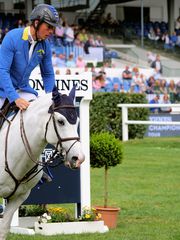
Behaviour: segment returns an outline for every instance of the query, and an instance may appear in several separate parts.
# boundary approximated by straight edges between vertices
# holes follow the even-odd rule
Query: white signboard
[[[88,99],[91,100],[92,98],[92,73],[90,72],[85,72],[87,73],[83,73],[76,75],[55,75],[56,82],[56,86],[57,86],[59,90],[62,94],[67,93],[71,90],[74,85],[76,85],[76,97],[84,97],[84,99]],[[38,93],[40,95],[44,94],[43,83],[42,79],[40,74],[37,73],[37,70],[36,72],[32,73],[30,77],[30,84]]]

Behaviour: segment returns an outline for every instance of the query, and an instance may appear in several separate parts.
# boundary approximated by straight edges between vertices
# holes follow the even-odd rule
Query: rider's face
[[[46,23],[42,23],[40,26],[40,28],[38,30],[37,34],[39,39],[44,40],[54,33],[55,28],[52,26]]]

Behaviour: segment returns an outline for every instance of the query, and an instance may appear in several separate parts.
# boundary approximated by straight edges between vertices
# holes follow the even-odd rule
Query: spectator
[[[67,75],[71,75],[71,70],[68,68],[67,67],[65,75],[66,74]]]
[[[179,48],[180,46],[180,30],[179,33],[177,35],[177,40],[176,44]]]
[[[180,16],[176,19],[175,26],[175,30],[178,35],[180,32]]]
[[[180,102],[180,82],[179,80],[176,84],[176,101],[179,102]]]
[[[168,33],[166,31],[162,37],[162,41],[164,41],[164,49],[166,50],[173,49],[174,48],[172,42]]]
[[[0,45],[2,43],[3,37],[3,31],[0,27]]]
[[[58,59],[57,55],[55,51],[53,51],[52,54],[52,63],[53,67],[57,67],[58,65]]]
[[[87,36],[86,29],[84,28],[79,32],[78,36],[79,34],[79,39],[84,45],[86,43],[88,39],[88,34]]]
[[[58,57],[57,64],[58,67],[66,67],[66,59],[65,54],[60,53]]]
[[[163,95],[163,98],[161,103],[164,104],[168,104],[172,103],[170,102],[168,94],[167,93]],[[169,113],[173,110],[172,109],[171,107],[161,107],[160,110],[161,112],[165,113]]]
[[[158,69],[154,69],[153,76],[155,80],[157,80],[161,78],[162,76],[162,75]]]
[[[158,104],[159,103],[159,99],[160,99],[159,95],[155,95],[153,99],[148,102],[151,104]],[[150,111],[153,113],[159,113],[160,112],[160,108],[156,107],[152,108],[150,108]]]
[[[6,29],[2,31],[1,38],[1,42],[2,42],[4,38],[9,31],[9,29],[8,28],[4,28]]]
[[[71,68],[72,67],[76,67],[76,64],[74,59],[74,55],[75,54],[71,53],[68,58],[66,62],[66,67]]]
[[[177,93],[176,87],[175,83],[173,79],[171,79],[168,86],[168,92],[170,96],[170,100],[173,104],[175,102]]]
[[[93,37],[93,35],[89,35],[88,39],[85,43],[84,46],[84,50],[86,54],[89,54],[89,47],[95,47],[94,35]]]
[[[16,23],[14,24],[14,28],[24,28],[25,26],[25,24],[24,24],[22,19],[18,19]]]
[[[129,83],[130,85],[132,81],[132,73],[129,69],[129,68],[128,64],[125,68],[125,71],[124,69],[122,73],[122,77],[123,81],[125,81]]]
[[[76,67],[80,68],[84,68],[86,64],[82,56],[78,56],[76,62]]]
[[[134,68],[133,66],[132,72],[132,76],[135,76],[138,71],[139,73],[139,69],[136,65]]]
[[[55,30],[55,37],[57,46],[62,46],[63,45],[64,33],[64,28],[61,24],[61,27],[60,25],[56,27]]]
[[[102,77],[106,78],[106,72],[104,68],[105,67],[101,67],[100,72],[99,70],[98,74],[104,76]]]
[[[81,40],[80,37],[80,33],[77,33],[75,37],[74,44],[77,46],[82,46],[83,48],[84,44]]]
[[[170,37],[170,40],[173,48],[176,46],[178,38],[177,39],[177,35],[175,31],[174,31]]]
[[[71,26],[70,27],[66,21],[64,29],[64,45],[67,46],[65,45],[70,46],[72,46],[75,38],[74,35],[74,30]]]
[[[60,71],[61,70],[57,69],[56,68],[55,75],[60,75]]]
[[[95,46],[98,47],[105,47],[105,45],[103,41],[102,42],[102,37],[99,35],[98,35],[95,40]]]
[[[108,36],[111,36],[113,32],[113,28],[114,20],[110,12],[108,13],[107,14],[105,21],[105,25],[107,32]]]
[[[145,75],[141,73],[140,75],[139,86],[139,93],[145,93],[146,91],[146,79]]]
[[[152,61],[153,63],[156,59],[156,54],[155,54],[151,52],[147,52],[147,60],[150,65],[152,64]]]
[[[132,79],[132,83],[131,84],[135,86],[135,85],[139,85],[140,79],[140,73],[138,72],[136,72]]]
[[[162,39],[162,33],[160,28],[158,26],[155,31],[157,41],[156,39],[156,43]]]
[[[168,91],[167,86],[167,81],[164,79],[163,78],[160,82],[160,94],[167,94]]]
[[[156,81],[155,79],[154,90],[154,94],[160,94],[160,81],[158,78]]]
[[[120,92],[122,90],[119,88],[119,84],[118,83],[114,83],[113,86],[112,92]]]
[[[146,93],[149,94],[153,94],[154,93],[154,89],[155,81],[154,76],[150,76],[148,80],[147,81],[147,86]]]
[[[160,39],[159,33],[159,31],[157,36],[156,33],[153,28],[154,27],[151,27],[148,34],[148,38],[156,45],[158,40]]]
[[[155,69],[158,73],[162,74],[163,70],[162,65],[160,58],[160,55],[158,54],[156,55],[156,59],[153,63],[152,61],[151,67]]]
[[[96,91],[105,91],[105,80],[102,74],[99,75],[94,79],[93,84],[93,90]]]

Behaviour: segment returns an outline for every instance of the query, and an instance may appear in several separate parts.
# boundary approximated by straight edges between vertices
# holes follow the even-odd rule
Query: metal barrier
[[[155,125],[180,125],[180,122],[174,121],[174,122],[150,121],[132,120],[128,120],[128,108],[150,108],[159,107],[157,108],[166,107],[179,107],[180,109],[180,104],[118,104],[117,106],[121,108],[122,110],[122,140],[124,141],[128,141],[128,125],[131,124],[148,125],[150,124]]]

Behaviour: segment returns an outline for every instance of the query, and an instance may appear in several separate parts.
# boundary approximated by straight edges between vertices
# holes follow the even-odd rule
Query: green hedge
[[[137,94],[106,92],[99,92],[93,94],[93,99],[90,104],[90,133],[107,132],[112,132],[117,138],[122,139],[122,121],[121,108],[117,108],[117,104],[124,103],[147,103],[146,96],[143,94]],[[149,110],[145,108],[129,108],[128,113],[128,120],[147,120],[149,114]],[[144,134],[146,130],[146,125],[129,125],[129,139],[139,138],[143,138]]]

